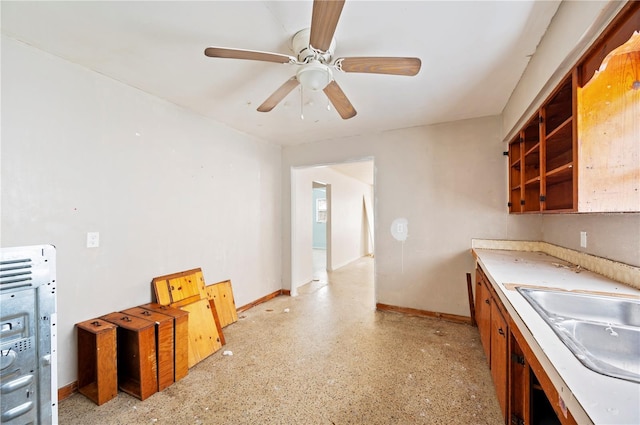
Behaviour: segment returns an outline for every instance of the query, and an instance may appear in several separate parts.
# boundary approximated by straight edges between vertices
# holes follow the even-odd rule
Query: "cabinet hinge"
[[[514,425],[525,425],[525,423],[523,419],[519,417],[514,414],[512,414],[511,417],[511,424]]]
[[[544,118],[543,116],[539,116],[539,123],[543,123],[544,122]]]
[[[524,138],[522,137],[519,138],[520,143],[523,143],[524,142]]]
[[[509,152],[507,151],[503,151],[503,155],[506,156],[510,155],[509,154]]]
[[[514,206],[513,205],[512,202],[508,202],[507,206],[510,207]]]
[[[517,363],[521,365],[525,365],[525,360],[524,356],[519,355],[515,354],[512,354],[511,357],[512,362],[513,362]]]
[[[521,200],[520,201],[520,205],[525,205],[525,200],[523,199]]]
[[[545,202],[546,200],[546,196],[544,195],[540,195],[540,202]]]

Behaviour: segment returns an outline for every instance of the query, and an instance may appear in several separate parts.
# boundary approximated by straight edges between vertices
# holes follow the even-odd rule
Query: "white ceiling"
[[[1,2],[2,33],[203,115],[210,117],[242,132],[282,145],[290,145],[476,117],[500,114],[558,7],[560,1],[407,1],[369,1],[347,0],[335,33],[337,45],[334,57],[365,56],[414,56],[422,59],[422,70],[414,77],[334,72],[335,78],[358,112],[356,117],[345,121],[333,110],[327,111],[327,100],[323,93],[304,93],[304,120],[300,120],[301,92],[296,88],[270,113],[260,113],[255,110],[271,93],[295,73],[296,66],[243,60],[207,58],[202,52],[209,45],[293,54],[289,48],[290,38],[295,32],[310,25],[312,1],[141,1]]]

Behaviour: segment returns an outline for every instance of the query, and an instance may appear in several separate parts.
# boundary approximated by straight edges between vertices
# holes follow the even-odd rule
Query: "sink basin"
[[[640,383],[640,300],[625,298],[519,287],[518,291],[534,308],[582,364],[594,371],[605,375]]]

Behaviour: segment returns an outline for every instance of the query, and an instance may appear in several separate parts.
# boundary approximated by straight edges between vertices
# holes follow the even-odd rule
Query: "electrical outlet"
[[[95,248],[99,247],[99,232],[88,232],[87,235],[87,248]]]
[[[580,234],[580,246],[583,248],[587,248],[587,232],[585,231],[581,231]]]

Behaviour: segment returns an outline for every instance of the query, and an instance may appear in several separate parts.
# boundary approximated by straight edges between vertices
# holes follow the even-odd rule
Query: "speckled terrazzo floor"
[[[328,275],[329,283],[313,283],[302,287],[297,297],[280,296],[243,313],[239,321],[225,328],[226,346],[191,369],[188,376],[142,402],[122,392],[114,399],[99,407],[77,392],[59,404],[59,424],[418,424],[501,424],[500,411],[476,327],[437,320],[375,311],[373,296],[373,260],[366,257]],[[222,356],[222,350],[231,350],[234,356]]]

